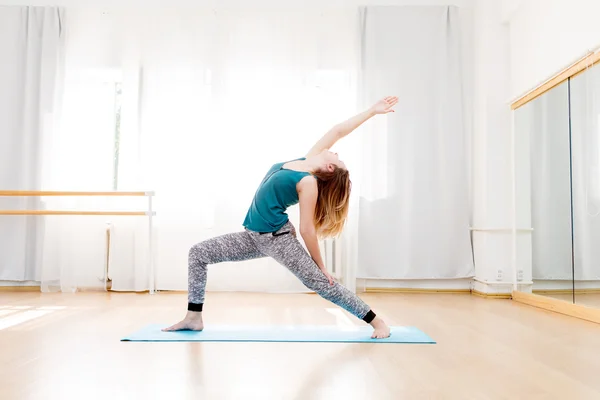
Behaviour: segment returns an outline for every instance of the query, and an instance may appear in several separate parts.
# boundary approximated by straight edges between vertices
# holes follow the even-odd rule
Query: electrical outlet
[[[503,277],[503,272],[502,270],[498,270],[497,273],[497,281],[502,281]]]
[[[519,281],[523,281],[523,277],[524,273],[523,270],[519,270],[517,274],[517,280]]]

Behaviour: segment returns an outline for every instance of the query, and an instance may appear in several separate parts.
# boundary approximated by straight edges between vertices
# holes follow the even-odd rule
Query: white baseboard
[[[473,291],[484,294],[507,294],[511,293],[513,289],[513,285],[510,283],[486,282],[473,279],[471,283],[471,287]]]
[[[461,279],[437,280],[406,280],[384,279],[357,279],[357,288],[359,292],[369,288],[396,289],[448,290],[473,290],[481,293],[498,294],[511,293],[513,288],[511,283],[501,282],[485,282],[470,278],[465,278]],[[565,280],[534,280],[533,285],[529,284],[523,284],[519,285],[519,291],[527,292],[536,291],[568,290],[572,288],[572,282]],[[23,287],[40,286],[40,282],[34,281],[0,281],[0,287]],[[587,289],[600,289],[600,281],[579,281],[575,283],[576,289],[584,290]]]
[[[407,280],[385,279],[359,278],[357,280],[357,287],[358,291],[375,288],[384,289],[411,289],[434,290],[470,290],[472,278],[449,279],[445,280],[441,279],[437,279],[427,280],[423,279]]]
[[[506,282],[484,281],[474,278],[472,281],[472,290],[477,293],[491,295],[507,294],[507,295],[512,293],[514,288],[512,282]],[[528,282],[520,282],[518,286],[518,290],[524,292],[531,292],[532,283]]]
[[[40,282],[32,281],[0,281],[0,287],[12,287],[31,286],[40,286]]]
[[[573,284],[571,280],[540,280],[534,279],[533,284],[533,291],[555,291],[572,290]],[[575,290],[587,290],[600,289],[600,281],[597,280],[593,281],[575,281]]]

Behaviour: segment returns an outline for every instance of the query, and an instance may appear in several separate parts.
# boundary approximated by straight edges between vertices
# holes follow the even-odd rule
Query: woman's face
[[[338,154],[327,150],[323,150],[323,156],[326,163],[326,167],[328,170],[332,170],[334,165],[335,166],[339,168],[346,169],[348,169],[347,168],[344,162],[340,160]]]

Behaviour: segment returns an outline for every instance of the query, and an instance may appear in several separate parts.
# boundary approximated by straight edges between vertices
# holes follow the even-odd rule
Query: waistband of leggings
[[[261,235],[269,234],[276,235],[280,233],[285,230],[290,231],[294,228],[290,221],[288,221],[280,228],[274,231],[262,232],[254,231],[246,228],[246,231],[256,234]]]

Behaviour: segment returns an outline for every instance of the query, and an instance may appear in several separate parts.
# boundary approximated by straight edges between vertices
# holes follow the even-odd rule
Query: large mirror
[[[566,81],[516,110],[514,115],[517,197],[517,238],[518,280],[522,283],[520,289],[537,294],[573,302],[573,266],[571,208],[571,169],[569,123],[569,83]]]
[[[590,66],[580,73],[568,79],[514,111],[516,184],[517,246],[517,264],[519,289],[528,292],[594,308],[600,308],[600,67]]]
[[[573,178],[572,191],[573,203],[574,273],[575,303],[593,307],[600,307],[600,130],[600,66],[588,68],[581,73],[571,78],[569,84],[570,106],[572,173]]]

